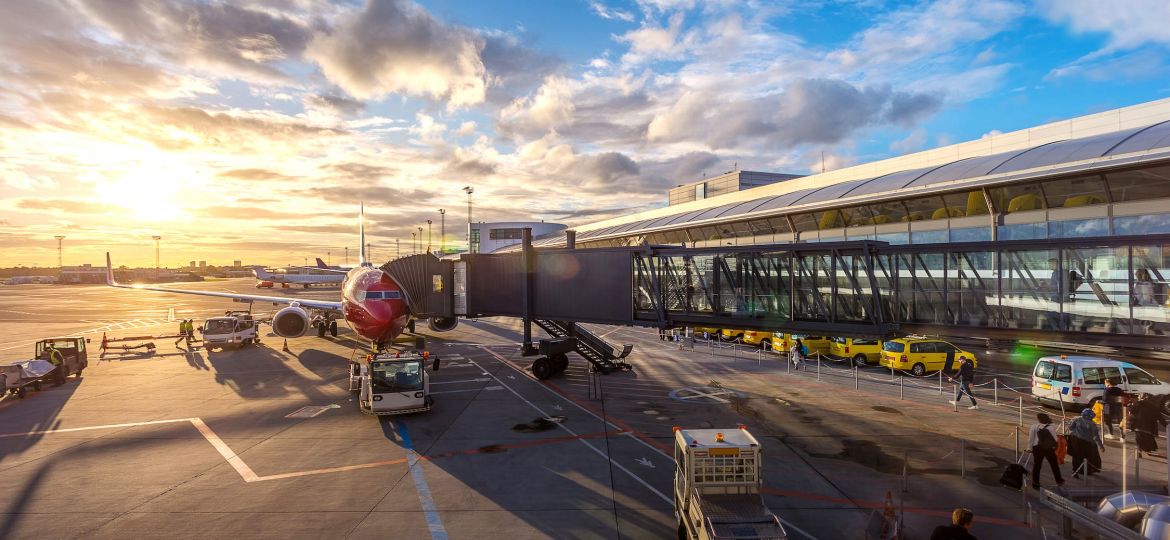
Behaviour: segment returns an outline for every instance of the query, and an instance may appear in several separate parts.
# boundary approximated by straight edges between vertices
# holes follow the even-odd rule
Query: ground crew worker
[[[180,320],[179,325],[178,332],[178,336],[174,343],[177,348],[180,342],[185,340],[189,346],[190,339],[187,333],[187,320]]]
[[[59,386],[65,383],[67,376],[62,354],[55,347],[51,342],[47,346],[46,353],[48,357],[48,361],[55,366],[55,381],[53,386]]]

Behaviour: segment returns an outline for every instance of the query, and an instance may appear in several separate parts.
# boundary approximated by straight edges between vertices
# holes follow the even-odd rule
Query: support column
[[[538,354],[538,350],[533,346],[532,342],[533,296],[535,265],[535,253],[532,244],[532,231],[530,227],[524,227],[522,231],[522,253],[524,272],[524,282],[522,299],[523,305],[523,341],[521,351],[524,356],[528,356]]]
[[[566,249],[576,249],[576,234],[575,230],[566,230]]]

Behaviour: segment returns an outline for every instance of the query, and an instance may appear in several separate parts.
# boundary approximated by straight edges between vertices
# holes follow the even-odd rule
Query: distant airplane
[[[335,284],[339,284],[343,282],[345,276],[338,274],[301,274],[279,273],[268,272],[267,270],[257,268],[252,270],[255,277],[261,282],[303,285],[306,289],[312,285]]]
[[[271,322],[273,332],[280,337],[299,337],[308,333],[310,327],[317,327],[319,337],[327,332],[336,336],[336,318],[342,317],[355,332],[372,342],[374,350],[381,350],[403,332],[410,319],[410,314],[400,285],[388,274],[372,265],[366,258],[364,227],[364,204],[359,215],[360,265],[344,273],[341,290],[341,301],[324,301],[285,297],[253,295],[120,284],[115,282],[110,257],[107,252],[106,284],[115,287],[181,294],[190,294],[226,298],[246,302],[268,302],[288,305],[274,315]],[[430,328],[437,331],[447,331],[455,328],[458,321],[454,318],[431,318]]]

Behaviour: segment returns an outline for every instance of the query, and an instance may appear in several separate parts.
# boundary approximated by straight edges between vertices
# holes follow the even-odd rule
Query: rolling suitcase
[[[1000,478],[1000,483],[1005,486],[1019,491],[1023,486],[1028,471],[1026,466],[1030,459],[1030,453],[1025,453],[1020,457],[1025,461],[1022,466],[1019,462],[1008,464]]]

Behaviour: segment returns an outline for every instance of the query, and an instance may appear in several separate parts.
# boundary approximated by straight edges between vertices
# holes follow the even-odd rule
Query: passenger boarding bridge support
[[[884,337],[898,331],[987,338],[1034,339],[1142,347],[1164,347],[1170,334],[1170,289],[1170,235],[1077,239],[1023,240],[940,244],[892,245],[877,240],[694,248],[651,246],[619,248],[534,250],[528,233],[522,253],[463,255],[459,262],[441,261],[428,254],[395,260],[382,267],[403,286],[414,317],[453,321],[455,317],[511,316],[524,319],[524,352],[535,352],[530,325],[536,323],[557,339],[575,338],[574,348],[596,367],[605,371],[622,367],[629,349],[617,350],[575,323],[661,327],[689,325],[819,334]]]

